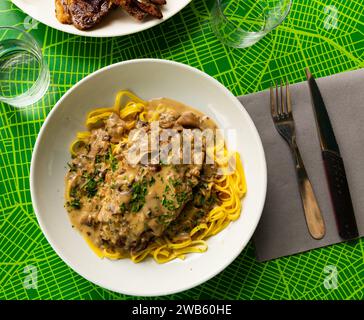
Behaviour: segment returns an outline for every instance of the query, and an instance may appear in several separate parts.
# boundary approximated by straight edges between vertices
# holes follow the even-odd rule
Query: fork
[[[280,134],[288,144],[294,158],[300,194],[307,224],[309,232],[313,238],[319,240],[325,235],[325,227],[322,215],[315,196],[311,183],[309,179],[301,156],[296,141],[296,137],[294,120],[292,112],[292,105],[288,81],[286,81],[285,94],[285,100],[283,93],[283,85],[281,80],[280,85],[280,95],[279,93],[278,84],[275,82],[275,89],[276,93],[274,98],[274,90],[272,86],[270,89],[270,97],[271,113],[275,127]]]

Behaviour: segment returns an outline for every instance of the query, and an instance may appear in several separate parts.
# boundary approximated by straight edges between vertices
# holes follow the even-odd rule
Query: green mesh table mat
[[[105,290],[89,282],[71,270],[54,252],[41,232],[32,207],[29,186],[29,169],[33,146],[44,119],[60,97],[79,80],[96,70],[113,63],[130,59],[150,57],[173,60],[193,66],[209,74],[222,83],[236,95],[259,91],[267,88],[274,79],[287,78],[292,83],[304,80],[304,67],[309,66],[315,76],[319,77],[364,67],[364,3],[359,0],[307,0],[293,1],[293,6],[286,21],[257,44],[247,49],[232,49],[221,45],[212,32],[209,20],[209,8],[211,1],[195,0],[181,12],[167,22],[141,33],[118,38],[95,39],[66,34],[40,24],[28,17],[7,0],[1,0],[0,5],[0,25],[10,25],[27,29],[42,45],[44,54],[51,70],[51,84],[47,93],[40,102],[24,110],[17,110],[5,104],[0,104],[0,299],[131,299],[131,297]],[[211,280],[193,289],[166,297],[170,299],[202,299],[206,298],[225,299],[364,299],[364,240],[351,243],[345,243],[264,263],[258,263],[254,256],[254,248],[251,243],[232,264]],[[25,280],[30,268],[37,268],[37,288],[29,288]],[[331,280],[333,274],[337,276],[337,282]]]

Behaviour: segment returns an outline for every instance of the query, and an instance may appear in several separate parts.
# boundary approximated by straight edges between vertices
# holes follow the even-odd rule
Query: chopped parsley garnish
[[[90,198],[94,197],[97,193],[99,184],[103,182],[104,182],[104,177],[98,175],[101,173],[99,171],[95,169],[95,171],[91,174],[85,171],[82,175],[83,178],[87,180],[85,182],[81,187],[81,189],[85,191],[87,197]]]
[[[76,209],[81,209],[81,203],[79,199],[73,199],[67,203],[69,207]]]
[[[105,157],[104,156],[104,155],[97,154],[95,157],[95,163],[101,163]]]
[[[118,166],[118,160],[116,159],[112,153],[112,149],[110,147],[109,151],[109,155],[108,159],[110,163],[110,166],[113,172],[117,170]]]
[[[155,178],[153,177],[152,176],[149,182],[149,186],[152,186],[155,182]]]
[[[142,179],[142,180],[135,183],[132,187],[132,195],[130,203],[130,208],[131,212],[137,212],[144,206],[145,202],[145,197],[147,193],[147,183],[146,179]]]
[[[91,198],[95,196],[97,192],[98,188],[98,182],[93,178],[89,178],[85,185],[85,190],[88,197]]]
[[[70,196],[72,197],[76,197],[78,192],[78,191],[76,187],[72,187],[70,191]]]
[[[158,216],[157,219],[160,224],[168,225],[169,224],[170,216],[166,214],[165,214]]]
[[[111,168],[113,172],[118,168],[118,161],[114,156],[112,153],[112,149],[111,146],[106,154],[97,154],[95,157],[95,164],[98,164],[104,162],[109,162]]]
[[[169,180],[174,188],[175,187],[182,185],[182,183],[181,179],[177,179],[169,178]]]
[[[177,193],[176,197],[177,199],[178,204],[180,205],[184,203],[185,203],[188,198],[188,194],[184,191],[183,192]]]
[[[193,201],[196,206],[201,207],[205,204],[205,198],[202,194],[201,192],[198,192],[194,194],[194,198]]]
[[[161,202],[162,205],[167,209],[171,211],[175,210],[177,209],[175,205],[173,200],[168,199],[164,196]]]
[[[120,208],[121,213],[124,213],[126,211],[126,207],[125,203],[121,203]]]
[[[216,194],[214,193],[212,193],[210,197],[209,199],[208,197],[207,203],[210,205],[216,204],[218,202],[218,198]]]
[[[67,163],[68,167],[69,167],[69,171],[72,172],[76,171],[77,169],[77,168],[76,164],[72,163]]]

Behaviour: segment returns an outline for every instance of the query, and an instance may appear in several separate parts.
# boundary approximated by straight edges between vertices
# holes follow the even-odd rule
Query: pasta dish
[[[242,164],[238,153],[229,151],[217,125],[207,116],[195,109],[170,99],[164,98],[145,101],[128,91],[120,91],[116,97],[114,106],[92,110],[86,117],[86,131],[78,132],[76,138],[70,147],[71,158],[65,180],[65,206],[72,224],[83,236],[91,248],[99,257],[113,259],[129,258],[135,262],[140,262],[151,256],[157,263],[164,263],[177,258],[184,259],[186,254],[194,252],[205,252],[207,248],[206,239],[217,234],[240,216],[241,210],[241,200],[247,191]]]

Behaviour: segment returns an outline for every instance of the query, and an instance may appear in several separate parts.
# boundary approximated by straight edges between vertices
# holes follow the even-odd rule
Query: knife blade
[[[317,84],[314,78],[307,67],[306,70],[306,75],[311,95],[312,104],[316,122],[324,165],[328,184],[339,234],[345,241],[359,237],[354,211],[347,179],[343,160],[341,156],[339,147],[337,143],[332,125],[323,99]]]

